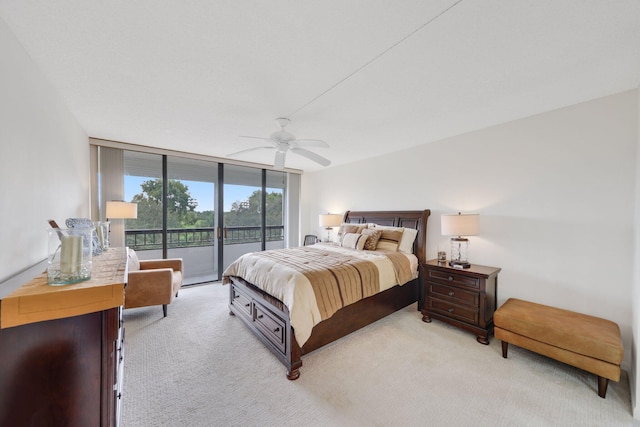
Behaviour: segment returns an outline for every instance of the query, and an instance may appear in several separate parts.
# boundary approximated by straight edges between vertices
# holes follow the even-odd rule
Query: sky
[[[199,212],[214,210],[214,183],[181,180],[182,183],[187,186],[191,197],[197,200],[198,204],[195,210]],[[252,193],[260,187],[256,187],[225,184],[225,191],[224,212],[230,211],[233,202],[247,200]],[[125,178],[125,201],[130,201],[137,194],[142,193],[141,184],[151,178],[127,175]]]

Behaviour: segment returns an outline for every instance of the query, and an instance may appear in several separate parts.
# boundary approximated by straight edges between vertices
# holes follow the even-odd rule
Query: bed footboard
[[[299,369],[302,365],[300,348],[296,342],[290,322],[288,310],[281,302],[240,278],[232,276],[230,286],[230,314],[235,315],[241,319],[260,340],[287,368],[287,379],[296,380],[300,374]]]
[[[419,300],[420,278],[415,279],[402,286],[395,286],[387,290],[344,307],[336,312],[333,316],[321,322],[314,327],[311,335],[302,348],[297,343],[290,323],[289,314],[284,304],[241,278],[231,276],[230,293],[230,314],[238,316],[260,340],[286,367],[288,380],[294,380],[299,377],[302,364],[301,356],[309,353],[389,315]]]

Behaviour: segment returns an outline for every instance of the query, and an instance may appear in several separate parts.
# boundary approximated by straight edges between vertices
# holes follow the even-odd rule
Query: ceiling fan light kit
[[[329,148],[329,145],[324,141],[316,139],[296,139],[294,135],[284,129],[290,123],[290,119],[283,117],[276,118],[276,121],[281,130],[272,133],[269,137],[240,136],[244,138],[260,139],[271,142],[272,146],[262,146],[239,151],[234,153],[228,154],[228,156],[235,156],[246,153],[264,149],[276,150],[274,161],[274,169],[284,170],[286,155],[290,151],[295,154],[300,155],[313,161],[325,167],[331,164],[331,161],[303,147],[316,147]]]

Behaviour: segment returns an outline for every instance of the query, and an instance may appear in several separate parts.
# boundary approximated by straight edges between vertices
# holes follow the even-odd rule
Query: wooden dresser
[[[0,303],[0,426],[118,426],[120,408],[124,344],[122,309],[127,271],[126,248],[111,248],[92,260],[92,279],[75,284],[60,286],[48,286],[46,271],[1,298]]]
[[[489,337],[493,330],[493,314],[496,310],[497,298],[497,278],[500,268],[477,265],[473,265],[466,269],[455,269],[444,263],[440,263],[435,259],[422,264],[426,270],[424,300],[422,308],[423,320],[428,323],[434,318],[466,330],[476,334],[478,343],[489,344]]]

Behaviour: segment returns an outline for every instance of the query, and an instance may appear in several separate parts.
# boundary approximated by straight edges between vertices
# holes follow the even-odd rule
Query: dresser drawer
[[[430,269],[428,271],[428,275],[427,280],[443,284],[458,286],[464,286],[469,288],[478,289],[480,286],[480,279],[466,275],[453,272],[448,272]]]
[[[479,293],[439,284],[434,282],[428,282],[429,286],[429,294],[433,297],[460,305],[467,305],[473,307],[478,307],[479,301]]]
[[[427,309],[436,313],[439,313],[452,319],[460,320],[473,325],[478,325],[479,321],[478,309],[454,304],[448,301],[439,300],[435,298],[429,297],[427,303]]]
[[[285,351],[285,328],[286,322],[268,309],[264,308],[259,304],[255,304],[255,315],[254,320],[256,328],[272,343],[281,351]]]
[[[233,297],[231,303],[249,317],[251,317],[251,299],[247,296],[241,292],[232,284],[233,288],[232,287]]]

